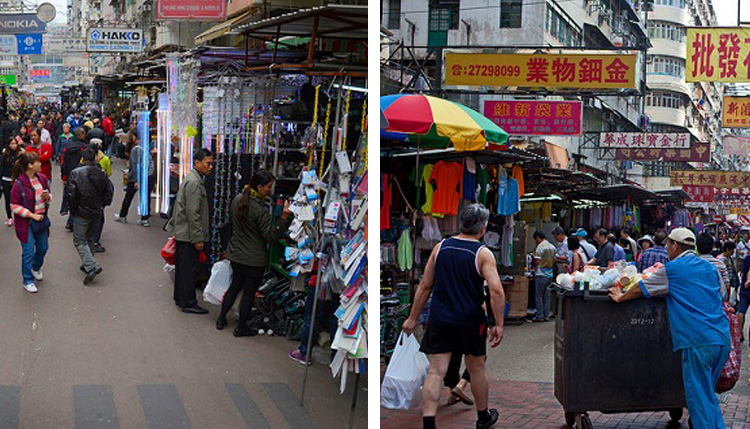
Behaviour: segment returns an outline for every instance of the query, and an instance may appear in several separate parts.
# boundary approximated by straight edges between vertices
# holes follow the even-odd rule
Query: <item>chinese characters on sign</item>
[[[156,5],[156,19],[212,21],[222,21],[226,19],[227,9],[226,11],[227,2],[223,0],[157,0]]]
[[[732,97],[726,96],[723,97],[722,120],[722,126],[728,128],[750,128],[750,97]]]
[[[750,187],[750,173],[744,172],[713,171],[703,170],[695,170],[693,171],[672,171],[670,175],[670,186],[696,185],[711,186],[718,188],[741,188]]]
[[[500,101],[485,101],[483,114],[509,134],[514,135],[580,135],[582,118],[582,102],[578,101],[521,101],[504,100]]]
[[[685,81],[690,82],[747,82],[750,78],[750,29],[735,27],[731,28],[687,28],[687,48],[686,71]]]
[[[724,153],[727,155],[731,155],[746,156],[750,155],[750,138],[744,137],[728,136],[723,137],[723,141]]]
[[[714,188],[710,186],[683,185],[682,187],[684,191],[688,194],[692,202],[703,203],[712,203],[714,200]]]
[[[86,39],[82,38],[67,38],[65,39],[49,39],[47,48],[48,48],[49,53],[82,52],[86,52]]]
[[[600,137],[600,147],[605,148],[644,149],[690,149],[691,145],[691,135],[688,133],[638,133],[616,132],[611,132],[607,133],[602,133]]]
[[[617,55],[557,54],[481,54],[446,52],[445,57],[445,86],[492,86],[501,87],[508,86],[531,87],[615,89],[636,88],[636,54]]]
[[[658,148],[654,149],[650,148],[622,149],[619,148],[615,150],[615,160],[647,161],[682,162],[710,162],[711,154],[710,147],[710,143],[694,143],[690,149],[664,149]]]
[[[50,69],[33,69],[29,71],[30,76],[33,77],[49,77],[51,73],[50,74]]]

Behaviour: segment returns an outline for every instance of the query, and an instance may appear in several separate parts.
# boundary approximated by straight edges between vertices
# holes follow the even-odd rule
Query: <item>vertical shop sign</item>
[[[637,88],[636,65],[637,55],[633,54],[617,55],[587,54],[486,54],[445,52],[444,86],[541,87],[558,88],[622,89]]]
[[[580,135],[582,119],[582,101],[526,101],[502,100],[494,101],[485,100],[484,105],[484,115],[508,133],[512,135]]]

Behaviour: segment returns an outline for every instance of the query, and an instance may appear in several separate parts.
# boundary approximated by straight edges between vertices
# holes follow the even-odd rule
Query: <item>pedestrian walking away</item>
[[[94,144],[84,150],[82,154],[83,165],[73,170],[70,175],[65,191],[74,225],[73,234],[75,247],[78,252],[82,262],[81,270],[85,272],[84,285],[88,285],[102,272],[102,268],[94,258],[96,237],[100,227],[103,208],[111,204],[114,190],[114,186],[107,175],[96,161],[98,150]]]
[[[133,135],[134,146],[132,147],[129,157],[128,180],[126,191],[119,214],[114,215],[117,222],[126,223],[130,206],[138,190],[140,173],[142,166],[142,160],[143,148],[140,141],[137,136]],[[148,177],[149,195],[155,184],[156,180],[155,171],[155,165],[152,157],[149,156],[148,173]],[[145,227],[150,227],[149,212],[142,214],[138,223]]]
[[[548,289],[553,277],[553,268],[555,256],[557,250],[546,238],[545,234],[540,231],[536,231],[533,236],[537,246],[534,255],[534,262],[535,268],[534,277],[535,293],[536,313],[533,322],[544,322],[549,321],[550,303],[550,292]]]
[[[650,298],[660,296],[666,296],[668,317],[674,352],[682,352],[682,367],[686,401],[692,427],[704,429],[725,429],[725,425],[717,397],[714,390],[730,352],[730,336],[728,319],[722,307],[721,284],[720,274],[715,266],[695,255],[696,239],[694,233],[685,228],[676,228],[668,235],[666,247],[670,260],[649,277],[639,282],[638,287],[631,287],[624,294],[620,288],[609,289],[612,300],[619,303],[642,297]]]
[[[206,149],[199,149],[194,155],[194,168],[185,178],[179,190],[175,203],[174,214],[169,224],[169,228],[176,241],[175,264],[175,278],[173,298],[176,305],[180,307],[184,313],[205,314],[209,311],[198,305],[196,297],[196,278],[199,262],[199,257],[205,245],[210,239],[208,202],[207,192],[204,183],[205,177],[213,170],[213,154]]]
[[[14,224],[17,237],[21,243],[22,253],[22,265],[21,269],[23,286],[28,292],[34,293],[38,291],[35,281],[43,281],[42,267],[48,248],[49,226],[49,219],[46,214],[51,197],[47,178],[41,173],[42,165],[37,152],[25,152],[20,155],[14,168],[12,177],[14,184],[11,193],[11,208],[14,214]]]
[[[427,262],[422,280],[417,291],[409,317],[403,324],[403,332],[412,333],[416,328],[417,320],[428,300],[432,296],[428,323],[421,349],[430,359],[429,370],[422,389],[422,401],[423,429],[436,429],[435,421],[442,386],[453,352],[464,354],[467,368],[471,376],[471,387],[477,411],[476,428],[481,429],[492,427],[498,420],[498,410],[489,408],[489,387],[485,366],[488,325],[485,309],[484,282],[489,286],[491,309],[497,324],[489,329],[489,337],[492,347],[499,345],[503,337],[503,311],[505,300],[494,254],[479,241],[485,234],[489,218],[489,210],[480,204],[471,204],[459,212],[459,235],[444,240],[435,246]],[[555,249],[553,245],[550,261],[554,261]]]
[[[265,170],[260,170],[255,173],[241,194],[235,197],[230,206],[230,216],[232,231],[226,256],[231,263],[233,275],[231,286],[227,291],[222,302],[221,312],[216,323],[216,329],[223,329],[227,324],[226,317],[240,292],[244,291],[240,306],[240,315],[237,327],[234,331],[234,336],[251,336],[258,332],[246,324],[251,318],[251,312],[257,289],[261,285],[265,271],[268,267],[269,255],[269,246],[282,238],[290,223],[290,203],[286,201],[281,215],[274,225],[270,212],[271,206],[267,200],[272,191],[275,178],[271,173]]]
[[[0,156],[0,171],[2,191],[7,219],[6,225],[9,227],[13,226],[13,215],[11,210],[10,197],[13,186],[13,169],[20,154],[22,152],[18,143],[14,137],[10,137],[7,142],[6,146],[3,150]]]

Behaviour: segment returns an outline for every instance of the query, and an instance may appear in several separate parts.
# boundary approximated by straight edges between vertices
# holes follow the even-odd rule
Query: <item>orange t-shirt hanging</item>
[[[458,208],[461,195],[459,185],[463,175],[463,169],[460,163],[439,161],[435,165],[430,180],[436,189],[433,195],[432,213],[448,215],[456,215],[458,212]]]
[[[519,192],[519,198],[524,196],[525,191],[524,190],[524,179],[523,172],[520,166],[514,166],[512,169],[512,175],[511,173],[512,178],[516,180],[518,182]]]

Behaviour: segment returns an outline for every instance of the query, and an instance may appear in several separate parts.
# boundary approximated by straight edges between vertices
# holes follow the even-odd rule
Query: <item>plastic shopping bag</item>
[[[723,307],[729,321],[731,340],[731,350],[715,388],[716,393],[722,393],[731,390],[735,385],[739,379],[740,375],[741,361],[741,355],[740,330],[737,316],[734,311],[727,302],[723,302]]]
[[[419,351],[420,345],[415,336],[402,332],[400,336],[385,374],[381,389],[381,406],[386,408],[406,410],[418,407],[421,403],[421,388],[429,367],[429,361],[426,355]]]
[[[175,263],[176,245],[176,241],[174,236],[168,238],[166,243],[163,247],[161,251],[161,255],[164,259],[166,263],[170,265],[174,265]]]
[[[222,260],[214,264],[211,270],[211,275],[203,293],[204,300],[215,305],[221,305],[224,295],[229,288],[232,282],[232,273],[231,262],[228,260]]]

